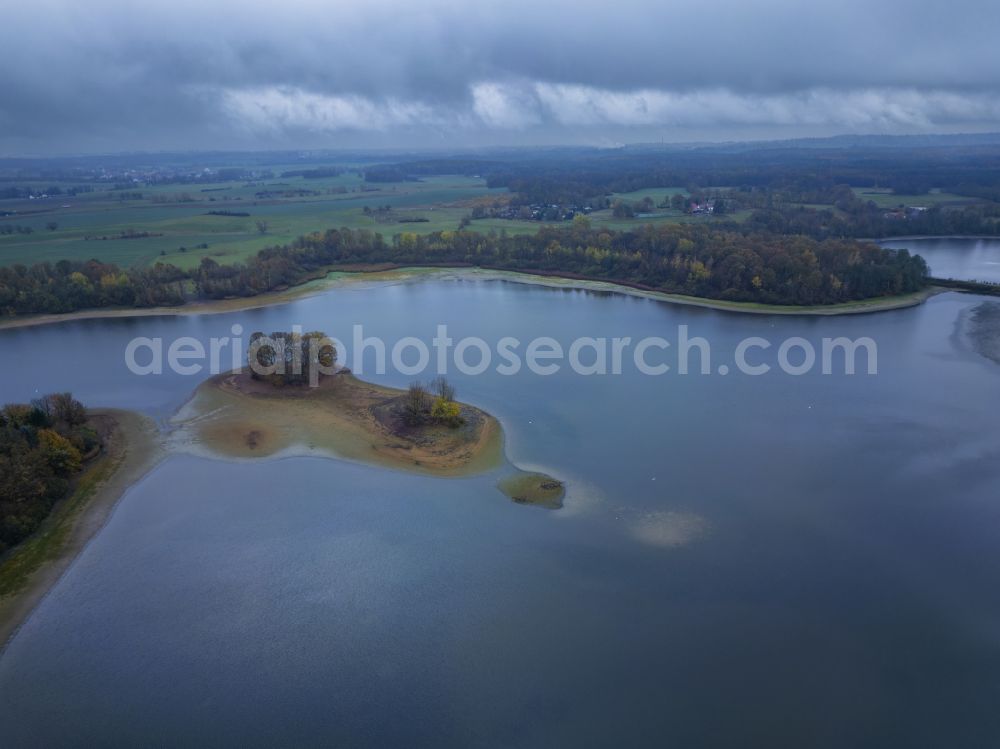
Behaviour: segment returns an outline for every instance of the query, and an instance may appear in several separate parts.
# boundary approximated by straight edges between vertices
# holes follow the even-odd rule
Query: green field
[[[97,191],[72,197],[60,196],[36,200],[0,201],[0,209],[17,213],[0,219],[4,223],[31,227],[33,234],[0,235],[0,264],[97,258],[122,265],[146,265],[161,259],[183,267],[194,266],[206,255],[222,263],[242,260],[265,246],[285,243],[303,234],[335,227],[370,228],[390,236],[403,231],[425,233],[457,227],[474,199],[504,192],[487,188],[482,180],[458,176],[431,177],[418,182],[366,185],[356,174],[324,179],[284,178],[251,185],[230,183],[136,187],[143,200],[119,200],[117,192]],[[318,191],[320,195],[259,198],[257,192]],[[205,215],[210,211],[249,212],[248,217]],[[122,239],[121,233],[146,231],[151,236]],[[391,211],[366,215],[364,208],[388,207]],[[256,226],[258,219],[268,222],[267,232],[261,235]],[[330,188],[345,188],[347,193],[327,194]],[[407,223],[407,218],[425,217],[427,222]],[[50,221],[57,224],[55,231],[45,228]]]
[[[476,201],[504,196],[506,189],[489,189],[481,178],[450,175],[427,177],[417,182],[365,183],[357,172],[348,172],[335,177],[316,179],[300,177],[275,178],[252,183],[224,182],[209,184],[137,186],[131,190],[143,194],[141,199],[122,199],[122,191],[108,191],[106,184],[92,183],[93,192],[31,200],[0,200],[0,211],[12,213],[0,218],[0,223],[30,227],[33,233],[0,234],[0,265],[29,264],[45,261],[98,259],[124,266],[145,266],[161,260],[186,269],[198,265],[205,256],[224,264],[243,261],[264,247],[288,243],[300,235],[332,228],[369,228],[389,237],[402,232],[426,233],[457,229]],[[621,230],[647,224],[719,221],[711,216],[690,216],[675,210],[659,208],[631,219],[614,218],[610,209],[595,211],[589,216],[593,226]],[[483,232],[534,233],[545,223],[489,218],[473,221],[471,228]],[[648,196],[657,204],[684,189],[675,187],[646,189],[611,196],[634,203]],[[211,211],[241,212],[250,216],[207,215]],[[725,216],[727,220],[743,220],[748,211]],[[259,232],[257,221],[267,221],[266,233]],[[149,236],[122,237],[130,232]],[[302,164],[286,166],[301,169]]]
[[[685,189],[680,187],[667,187],[665,188],[649,188],[623,193],[612,193],[611,198],[612,202],[619,199],[628,202],[637,202],[649,197],[657,205],[677,194],[687,194]]]
[[[875,202],[879,206],[885,208],[896,208],[900,206],[919,207],[928,207],[936,205],[953,205],[959,206],[982,202],[975,199],[944,192],[939,189],[933,189],[926,194],[918,195],[895,194],[890,189],[868,188],[852,188],[856,196],[863,200]]]

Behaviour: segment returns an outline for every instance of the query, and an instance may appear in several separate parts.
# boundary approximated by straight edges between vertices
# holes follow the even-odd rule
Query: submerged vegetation
[[[549,509],[558,509],[562,507],[565,494],[565,487],[563,483],[544,474],[531,472],[519,472],[501,479],[497,485],[501,492],[517,504],[528,504]]]

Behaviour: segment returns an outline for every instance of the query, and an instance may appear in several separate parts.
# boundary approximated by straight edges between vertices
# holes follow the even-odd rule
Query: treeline
[[[742,210],[753,211],[746,226],[753,230],[782,234],[805,234],[816,239],[907,236],[912,235],[973,235],[1000,236],[1000,203],[974,201],[1000,197],[996,188],[965,185],[952,188],[976,197],[962,204],[936,204],[917,209],[921,199],[910,200],[911,205],[885,206],[854,192],[850,186],[821,180],[793,181],[778,187],[744,185],[736,188],[705,188],[689,184],[686,195],[676,195],[657,204],[648,197],[636,202],[587,194],[592,187],[579,182],[556,183],[546,179],[511,183],[511,188],[520,191],[509,199],[511,205],[537,204],[573,207],[612,208],[616,218],[626,218],[658,208],[684,210],[691,204],[712,204],[716,217]],[[562,211],[555,207],[551,212],[557,217]],[[914,184],[905,189],[918,189]]]
[[[287,178],[299,176],[308,179],[313,179],[330,178],[338,176],[344,173],[343,169],[336,167],[320,167],[307,169],[282,171],[280,178]]]
[[[68,393],[45,396],[28,404],[9,404],[0,409],[0,554],[23,540],[34,531],[48,515],[56,501],[69,491],[71,478],[80,471],[85,457],[98,451],[101,443],[98,433],[87,426],[87,410]]]
[[[377,166],[368,168],[364,172],[365,182],[378,183],[403,182],[406,181],[417,181],[417,179],[411,172],[411,170],[404,167],[386,166]]]
[[[912,292],[926,284],[927,268],[922,258],[851,240],[777,235],[769,232],[693,225],[646,226],[625,233],[591,228],[588,220],[580,215],[568,228],[544,228],[533,235],[482,234],[470,231],[447,231],[421,236],[407,231],[388,241],[374,231],[341,229],[307,235],[288,245],[264,249],[244,264],[222,265],[207,257],[190,273],[163,262],[146,269],[124,269],[97,261],[45,263],[0,268],[0,310],[3,314],[60,313],[99,307],[150,307],[182,304],[189,297],[215,299],[252,296],[302,283],[333,265],[379,264],[461,264],[513,270],[550,272],[622,282],[665,291],[715,299],[798,305],[824,304]]]
[[[84,309],[108,307],[145,307],[178,305],[185,301],[185,285],[189,274],[171,265],[160,263],[146,269],[135,268],[125,269],[95,260],[84,262],[63,260],[54,264],[47,262],[38,263],[31,266],[17,265],[0,268],[0,314],[11,315],[45,313],[64,313]]]
[[[366,230],[335,230],[307,235],[286,246],[265,249],[245,265],[221,266],[206,258],[193,276],[201,294],[208,297],[245,296],[296,283],[331,265],[394,264],[461,264],[513,270],[552,272],[627,283],[664,291],[723,300],[799,305],[827,304],[913,292],[927,283],[927,267],[922,258],[857,241],[832,239],[820,241],[804,236],[781,236],[760,232],[740,232],[699,225],[646,226],[626,233],[592,229],[582,216],[569,228],[544,228],[533,235],[482,234],[468,231],[444,231],[423,236],[403,232],[388,242],[380,235]]]
[[[931,205],[922,210],[912,207],[888,208],[854,195],[850,188],[845,188],[847,195],[834,199],[834,205],[830,208],[799,205],[781,200],[772,200],[771,205],[754,210],[746,224],[753,229],[786,234],[806,234],[814,238],[841,237],[883,237],[917,235],[943,236],[952,235],[977,235],[1000,236],[1000,204],[986,203],[959,206]],[[738,203],[741,193],[733,193],[730,203]]]
[[[93,191],[93,187],[88,185],[79,185],[64,188],[58,185],[50,185],[46,187],[35,187],[20,185],[0,186],[0,200],[15,199],[28,199],[32,196],[47,195],[52,197],[65,195],[72,196]]]
[[[770,143],[741,143],[699,147],[633,146],[616,149],[569,148],[533,151],[529,157],[517,152],[480,158],[461,157],[404,161],[366,169],[368,181],[396,181],[438,174],[481,175],[490,187],[503,187],[524,195],[527,202],[583,204],[597,196],[649,188],[700,185],[748,186],[783,190],[791,186],[847,185],[890,188],[900,194],[920,194],[935,186],[969,197],[1000,185],[1000,145],[996,136],[985,138],[891,139],[856,138]]]

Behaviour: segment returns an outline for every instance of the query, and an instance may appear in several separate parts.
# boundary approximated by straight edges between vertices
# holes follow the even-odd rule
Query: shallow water
[[[510,459],[568,481],[567,507],[554,512],[511,504],[494,487],[496,475],[442,481],[338,461],[306,458],[236,463],[180,455],[168,459],[129,492],[105,528],[25,625],[0,660],[0,726],[16,747],[66,744],[132,745],[153,738],[164,744],[291,745],[585,745],[994,746],[1000,739],[1000,507],[1000,430],[996,422],[1000,368],[970,347],[961,326],[981,298],[945,293],[918,307],[880,314],[830,318],[746,316],[619,296],[487,282],[428,280],[364,290],[340,290],[280,307],[228,315],[91,321],[0,333],[8,366],[0,393],[6,402],[69,387],[88,404],[139,408],[165,422],[199,382],[191,377],[138,378],[126,370],[121,353],[131,336],[222,335],[236,321],[248,331],[301,325],[335,333],[362,322],[368,335],[431,337],[442,322],[453,337],[620,336],[675,335],[679,323],[712,342],[714,372],[744,336],[871,337],[878,343],[878,376],[641,375],[630,369],[620,376],[453,375],[461,397],[497,414],[505,424]],[[373,380],[402,386],[409,378],[393,373]]]

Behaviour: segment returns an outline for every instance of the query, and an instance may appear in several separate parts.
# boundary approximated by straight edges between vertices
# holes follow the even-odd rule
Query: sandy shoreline
[[[387,268],[383,266],[375,270],[332,270],[325,276],[288,289],[246,298],[191,302],[177,307],[168,307],[84,310],[72,313],[37,315],[0,320],[0,330],[29,327],[90,319],[217,314],[281,305],[337,288],[357,287],[361,284],[381,285],[406,282],[418,278],[498,280],[555,288],[602,291],[651,299],[668,303],[749,314],[764,314],[818,316],[870,313],[904,308],[919,305],[932,296],[946,290],[931,286],[918,292],[894,297],[883,297],[831,305],[807,306],[770,305],[748,302],[731,302],[662,292],[609,281],[573,278],[554,274],[546,275],[471,267],[403,266]]]
[[[772,315],[829,316],[872,313],[905,308],[919,305],[932,296],[949,290],[931,286],[920,291],[905,295],[864,300],[839,304],[804,307],[798,306],[770,305],[747,302],[731,302],[694,297],[644,289],[608,281],[576,279],[554,275],[550,276],[508,271],[469,269],[463,276],[485,280],[503,280],[515,283],[573,290],[585,290],[615,293],[685,306],[698,307],[743,314]],[[459,273],[467,269],[454,269]]]
[[[25,577],[18,580],[16,590],[0,599],[0,653],[89,542],[107,522],[118,502],[130,487],[152,469],[163,456],[157,428],[151,419],[132,412],[115,409],[92,409],[91,415],[111,428],[104,452],[79,476],[73,495],[59,502],[37,533],[13,550],[3,564],[23,565]]]

